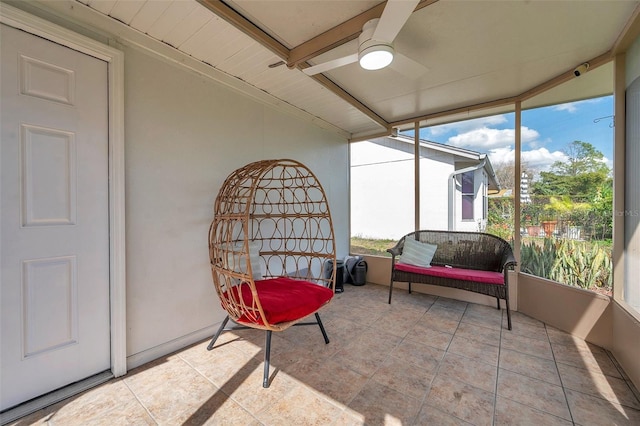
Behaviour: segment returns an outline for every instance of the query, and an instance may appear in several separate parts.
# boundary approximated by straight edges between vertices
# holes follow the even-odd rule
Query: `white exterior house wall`
[[[420,229],[447,230],[448,226],[448,209],[449,185],[448,177],[455,169],[454,158],[451,154],[428,149],[428,155],[420,160],[420,180],[421,184],[420,188],[421,192],[420,209]]]
[[[414,229],[414,179],[413,154],[402,151],[394,148],[395,141],[388,139],[389,145],[385,146],[367,141],[352,143],[350,148],[351,170],[351,235],[368,238],[397,239]]]
[[[405,142],[389,138],[360,142],[351,144],[351,235],[357,237],[387,239],[398,239],[415,229],[414,206],[414,160],[413,147]],[[473,165],[478,165],[479,161],[473,162],[466,158],[461,158],[452,153],[423,146],[420,167],[420,229],[448,230],[450,186],[449,176],[456,170]],[[483,168],[475,171],[474,188],[476,195],[474,206],[474,220],[462,221],[460,188],[458,184],[454,195],[455,205],[455,230],[479,231],[478,219],[486,217],[483,196],[487,187],[487,173]]]

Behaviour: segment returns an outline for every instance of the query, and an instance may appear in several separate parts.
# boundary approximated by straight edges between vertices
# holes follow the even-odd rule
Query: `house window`
[[[462,181],[462,220],[474,220],[474,172],[470,171],[471,172],[466,172],[461,175]]]

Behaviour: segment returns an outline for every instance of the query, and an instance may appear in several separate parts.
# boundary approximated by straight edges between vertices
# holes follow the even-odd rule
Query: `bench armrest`
[[[513,270],[517,264],[517,262],[515,258],[511,249],[509,249],[504,252],[502,261],[502,265],[503,271],[509,270]]]
[[[389,253],[395,258],[397,256],[401,255],[402,252],[401,247],[400,249],[397,245],[393,247],[386,250]]]

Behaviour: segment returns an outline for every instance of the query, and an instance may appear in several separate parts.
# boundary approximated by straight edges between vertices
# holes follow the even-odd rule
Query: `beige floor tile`
[[[482,389],[476,388],[468,384],[446,376],[438,375],[434,381],[425,402],[427,406],[434,407],[450,415],[475,425],[491,425],[493,417],[495,394]]]
[[[123,381],[136,397],[146,408],[154,419],[160,423],[167,424],[178,423],[182,421],[208,400],[221,391],[209,381],[180,358],[172,358],[161,366],[157,366],[150,370],[141,371],[127,377]],[[156,378],[150,376],[155,373],[160,373]]]
[[[496,346],[500,345],[501,330],[489,328],[469,323],[461,322],[456,332],[456,335],[462,337],[485,344]]]
[[[369,326],[373,323],[379,320],[385,312],[378,310],[372,310],[365,307],[359,306],[351,306],[346,309],[340,311],[339,316],[353,323],[362,325]]]
[[[73,424],[109,424],[110,420],[114,424],[124,425],[129,421],[135,421],[142,425],[151,425],[155,423],[127,386],[119,379],[114,379],[78,396],[65,400],[48,408],[47,423],[43,422],[42,424],[58,425]]]
[[[223,346],[216,346],[212,351],[207,351],[204,346],[195,347],[179,355],[183,360],[218,387],[222,387],[227,382],[234,376],[246,376],[259,367],[260,362],[249,354],[236,348],[238,341],[233,341]],[[157,387],[162,385],[166,379],[160,376],[156,379],[146,377],[146,370],[145,375],[141,376],[136,375],[126,379],[128,381],[141,382],[141,386]],[[153,376],[153,370],[148,373]]]
[[[325,345],[323,340],[321,340],[322,344],[313,347],[313,353],[323,358],[335,356],[337,352],[345,348],[353,342],[354,337],[364,333],[369,327],[359,324],[355,324],[348,320],[340,317],[335,317],[327,320],[326,323],[323,319],[324,326],[330,341],[330,343]]]
[[[420,406],[420,402],[416,399],[405,395],[395,390],[371,381],[362,390],[349,405],[348,409],[344,411],[335,424],[340,425],[362,424],[373,425],[398,426],[404,425],[412,423],[418,413]]]
[[[457,321],[459,322],[463,316],[465,312],[465,310],[458,309],[448,304],[440,304],[436,303],[429,308],[425,316],[440,318],[445,318]]]
[[[547,326],[547,333],[552,344],[557,344],[569,346],[574,346],[582,348],[586,348],[590,345],[582,339],[581,339],[563,331],[555,328],[551,326]]]
[[[513,331],[506,330],[506,312],[487,306],[395,289],[392,305],[387,303],[388,287],[370,284],[362,287],[345,286],[345,290],[320,312],[331,343],[325,344],[317,325],[294,327],[272,336],[270,388],[262,388],[265,334],[264,330],[238,330],[221,334],[213,351],[207,351],[208,339],[133,370],[126,375],[16,421],[14,425],[115,425],[146,424],[249,425],[330,424],[342,426],[371,424],[408,425],[531,424],[536,425],[595,424],[640,424],[640,404],[623,379],[624,373],[607,351],[517,312],[513,312]]]
[[[390,356],[373,375],[372,380],[406,395],[411,396],[419,400],[424,398],[435,375],[433,369],[428,368]]]
[[[391,355],[408,363],[414,363],[429,371],[434,371],[444,357],[445,351],[417,342],[405,338],[392,352]]]
[[[495,426],[510,425],[516,426],[523,425],[548,426],[572,426],[572,422],[536,409],[527,406],[506,398],[498,396],[496,401]]]
[[[482,308],[474,308],[470,309],[468,308],[461,320],[463,322],[486,327],[496,329],[502,329],[502,310],[498,310],[487,306],[477,305],[469,305],[472,306],[482,306]]]
[[[458,310],[465,311],[469,303],[463,301],[442,297],[438,297],[433,306],[440,306],[452,309],[456,309]]]
[[[277,336],[296,344],[305,345],[312,344],[316,342],[320,342],[325,343],[320,329],[318,325],[312,324],[314,325],[294,325],[281,332],[276,332],[272,333],[272,336]],[[316,319],[312,316],[307,320],[303,320],[302,322],[316,323]],[[264,336],[259,344],[263,345]],[[323,321],[324,326],[324,318],[321,318]]]
[[[573,418],[576,424],[585,425],[636,425],[640,424],[640,411],[607,401],[606,400],[567,389],[566,391],[567,397]]]
[[[229,396],[246,410],[256,416],[264,410],[273,405],[283,398],[293,387],[298,386],[298,382],[285,372],[281,370],[270,369],[270,385],[267,389],[262,386],[263,378],[263,370],[264,364],[258,364],[255,368],[250,371],[244,371],[231,377],[221,388],[224,393]]]
[[[370,330],[368,330],[355,338],[353,342],[347,346],[335,355],[345,365],[352,369],[370,378],[380,365],[398,345],[401,339],[397,336],[386,333]]]
[[[497,374],[497,370],[496,366],[448,352],[441,363],[438,372],[438,376],[446,376],[480,389],[493,393],[495,392]]]
[[[430,295],[422,293],[417,292],[413,291],[410,295],[406,290],[398,289],[395,284],[394,286],[391,305],[410,306],[416,306],[421,307],[428,308],[434,304],[437,299],[437,296]],[[388,300],[388,292],[384,298],[385,304]]]
[[[558,367],[561,379],[564,387],[570,389],[608,400],[609,401],[636,409],[640,409],[640,403],[624,380],[584,369],[559,363]]]
[[[450,344],[448,350],[448,352],[460,355],[496,366],[498,365],[499,347],[482,343],[476,342],[467,338],[455,335]]]
[[[523,375],[557,385],[561,385],[555,361],[530,355],[507,349],[503,349],[500,353],[500,368]]]
[[[471,426],[472,424],[433,407],[425,404],[420,411],[414,424],[417,426]]]
[[[294,343],[279,337],[280,333],[273,333],[271,345],[271,353],[270,362],[276,367],[283,369],[301,360],[315,357],[314,352],[322,348],[326,345],[319,329],[318,335],[306,340],[302,340],[298,342]],[[253,358],[262,363],[264,359],[264,353],[261,353]]]
[[[498,396],[507,398],[536,409],[570,421],[571,417],[564,392],[562,387],[546,382],[508,371],[503,369],[499,369],[497,391]]]
[[[265,341],[266,333],[264,330],[250,329],[244,329],[242,330],[231,331],[223,333],[223,336],[228,335],[231,337],[235,337],[233,340],[233,347],[251,356],[257,356],[262,351],[265,346]],[[218,342],[216,342],[216,347],[218,346]]]
[[[544,329],[546,324],[525,314],[517,311],[512,311],[511,313],[512,321],[512,325],[520,325],[540,328]],[[506,313],[505,316],[506,318]]]
[[[291,391],[286,394],[280,399],[271,404],[263,411],[257,415],[258,419],[265,425],[301,425],[308,426],[332,424],[337,417],[341,414],[343,408],[338,406],[319,396],[318,394],[303,386],[295,386]]]
[[[333,359],[321,360],[310,359],[303,360],[293,366],[287,370],[292,379],[310,388],[324,397],[335,402],[337,404],[348,404],[358,393],[368,381],[368,377],[351,369],[337,358]]]
[[[161,424],[174,424],[199,426],[202,425],[228,425],[232,426],[259,425],[259,421],[228,396],[221,392],[217,392],[206,401],[200,405],[193,407],[194,409],[186,412],[182,415],[173,419],[168,422],[161,422]]]
[[[506,332],[502,334],[501,345],[501,349],[507,349],[551,360],[554,360],[553,354],[550,343],[546,340],[542,340],[531,338],[526,335],[518,334],[514,332]]]
[[[405,339],[420,343],[442,350],[446,350],[448,347],[453,337],[453,334],[439,331],[429,328],[422,324],[418,324],[411,330],[410,330]]]
[[[468,303],[465,313],[476,313],[485,315],[493,315],[497,316],[502,317],[502,312],[506,310],[502,309],[497,309],[495,304],[487,305],[482,304]]]
[[[591,345],[586,346],[582,345],[574,346],[570,346],[552,343],[552,348],[556,362],[587,369],[591,371],[608,375],[613,377],[622,378],[620,373],[604,349]]]
[[[420,320],[417,324],[422,327],[428,328],[442,332],[453,334],[455,333],[459,325],[460,319],[447,318],[436,313],[431,313],[429,310]]]
[[[505,334],[509,333],[527,337],[531,339],[540,340],[549,343],[549,338],[544,324],[536,320],[533,320],[521,314],[521,318],[517,316],[518,312],[512,312],[512,330],[508,330],[506,313],[503,318],[503,329]],[[526,318],[529,320],[522,320],[522,318]],[[540,326],[536,323],[542,324]]]
[[[413,309],[409,308],[405,309],[392,310],[386,313],[377,321],[372,324],[372,328],[401,337],[405,337],[406,335],[413,327],[424,315],[424,311],[420,309]]]

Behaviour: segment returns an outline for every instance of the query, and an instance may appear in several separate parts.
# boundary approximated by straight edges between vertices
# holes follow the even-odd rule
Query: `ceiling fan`
[[[390,66],[403,74],[417,78],[428,71],[423,65],[395,51],[393,44],[394,40],[421,0],[388,0],[380,18],[373,19],[366,22],[358,39],[358,52],[339,58],[305,68],[301,71],[308,75],[314,75],[335,69],[352,63],[359,62],[362,68],[368,70],[377,70]]]

